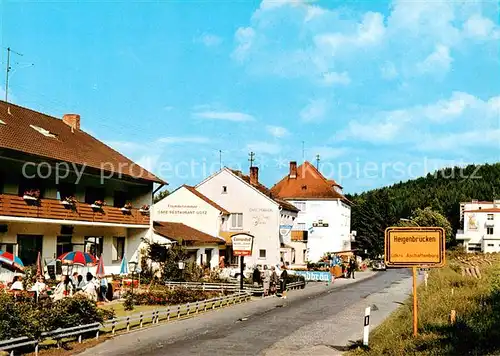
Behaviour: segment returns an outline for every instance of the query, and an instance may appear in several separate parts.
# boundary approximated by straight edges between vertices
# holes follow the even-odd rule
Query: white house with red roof
[[[482,252],[486,253],[493,252],[500,252],[500,200],[495,200],[489,202],[475,200],[465,203],[461,203],[461,216],[463,223],[463,230],[458,230],[456,240],[463,241],[464,247],[467,252]]]
[[[292,236],[292,243],[296,245],[294,249],[300,249],[300,242],[305,250],[302,254],[295,252],[295,259],[294,264],[302,264],[307,261],[316,262],[326,253],[347,251],[351,250],[351,242],[352,238],[350,229],[351,217],[351,210],[349,201],[344,197],[341,186],[333,180],[326,179],[308,160],[298,167],[296,162],[292,161],[290,165],[289,173],[274,186],[270,189],[273,194],[295,205],[300,211],[293,225]],[[303,255],[302,260],[296,257]]]

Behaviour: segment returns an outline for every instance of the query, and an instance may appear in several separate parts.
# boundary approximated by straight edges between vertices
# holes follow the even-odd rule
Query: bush
[[[100,309],[97,307],[96,303],[82,296],[76,296],[72,298],[67,298],[54,302],[50,299],[36,303],[32,297],[27,293],[22,293],[16,297],[9,293],[0,292],[0,340],[23,336],[36,337],[43,332],[54,330],[58,328],[63,328],[99,322],[109,319],[114,318],[114,312]]]

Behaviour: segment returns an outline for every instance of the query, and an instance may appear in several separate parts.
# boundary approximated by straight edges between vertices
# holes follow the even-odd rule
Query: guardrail
[[[179,287],[183,287],[191,289],[211,291],[233,291],[235,292],[240,290],[239,284],[231,283],[213,283],[191,282],[182,282],[166,281],[165,286],[170,288]],[[263,287],[257,287],[250,285],[244,285],[244,290],[253,294],[261,294],[265,291]],[[304,288],[305,284],[305,281],[296,281],[298,282],[287,283],[287,290],[294,289]]]
[[[130,331],[133,328],[142,328],[147,324],[153,325],[163,321],[177,320],[183,317],[187,317],[207,311],[247,301],[251,299],[251,295],[247,292],[238,292],[231,295],[213,298],[197,302],[171,306],[167,306],[162,310],[156,310],[145,313],[138,313],[105,321],[103,324],[95,323],[50,331],[41,334],[40,339],[32,339],[28,337],[22,337],[8,340],[0,341],[0,351],[10,351],[10,355],[14,356],[14,350],[30,345],[34,346],[35,356],[38,352],[40,343],[50,340],[55,340],[59,347],[61,339],[77,336],[80,344],[82,341],[82,337],[87,334],[94,334],[97,340],[101,332],[109,332],[114,335],[117,331],[122,330]]]

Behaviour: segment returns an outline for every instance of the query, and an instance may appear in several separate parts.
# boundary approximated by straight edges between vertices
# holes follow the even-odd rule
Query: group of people
[[[78,294],[83,295],[92,300],[96,301],[99,299],[103,301],[108,301],[107,295],[108,291],[108,281],[106,277],[98,278],[94,277],[90,272],[87,273],[84,280],[83,276],[75,272],[71,277],[67,275],[62,275],[60,281],[52,291],[52,298],[55,301]],[[49,297],[49,292],[51,289],[46,283],[44,275],[38,275],[35,282],[28,291],[35,292],[36,299],[39,300]],[[14,277],[10,290],[15,293],[24,290],[24,288],[22,276],[19,275]]]
[[[355,273],[357,266],[355,259],[356,258],[350,258],[347,264],[347,266],[343,264],[342,265],[342,272],[345,277],[346,278],[350,278],[355,279]]]
[[[252,277],[253,283],[256,285],[262,285],[264,292],[264,296],[281,294],[281,298],[286,299],[286,286],[287,272],[285,266],[279,277],[277,273],[275,266],[271,266],[270,268],[266,265],[263,266],[263,271],[261,271],[259,267],[255,266]]]

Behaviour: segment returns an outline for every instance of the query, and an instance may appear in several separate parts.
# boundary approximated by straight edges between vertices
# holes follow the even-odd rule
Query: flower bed
[[[125,295],[125,308],[129,310],[133,308],[134,305],[171,305],[189,303],[222,296],[228,294],[220,291],[211,291],[195,290],[182,287],[178,288],[171,289],[163,288],[159,288],[144,292],[132,293],[128,291]]]

